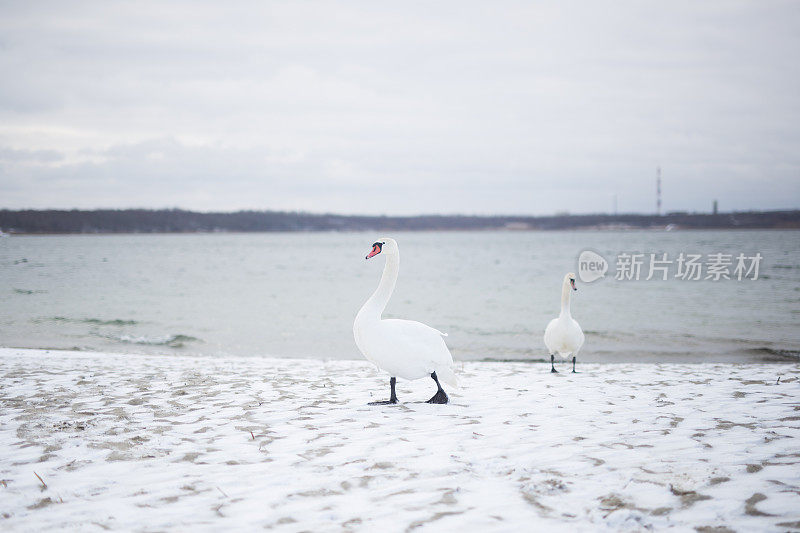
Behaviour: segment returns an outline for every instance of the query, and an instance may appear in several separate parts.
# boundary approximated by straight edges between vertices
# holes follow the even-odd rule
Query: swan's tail
[[[451,366],[447,366],[445,367],[441,367],[436,369],[437,377],[445,383],[454,387],[458,387],[458,379]]]

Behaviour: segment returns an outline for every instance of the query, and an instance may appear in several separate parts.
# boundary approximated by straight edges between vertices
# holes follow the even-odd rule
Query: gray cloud
[[[0,5],[0,68],[5,73],[0,95],[0,207],[181,207],[199,209],[275,208],[362,213],[466,212],[544,214],[556,211],[593,212],[610,210],[613,193],[623,211],[651,211],[654,204],[654,173],[659,163],[664,171],[664,202],[666,209],[708,209],[714,197],[728,209],[796,207],[800,201],[800,101],[800,69],[794,57],[800,46],[800,12],[792,2],[675,3],[635,2],[587,2],[541,5],[526,2],[417,4],[252,2],[223,7],[216,3],[53,3],[49,5],[16,3]]]
[[[23,163],[52,163],[61,161],[64,155],[54,150],[38,150],[16,149],[0,146],[0,162]]]

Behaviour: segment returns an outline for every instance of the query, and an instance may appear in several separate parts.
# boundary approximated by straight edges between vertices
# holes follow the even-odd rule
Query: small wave
[[[102,325],[111,325],[115,326],[134,325],[138,324],[138,322],[134,320],[126,320],[120,319],[104,320],[93,318],[85,319],[79,321],[87,324]]]
[[[14,292],[18,294],[32,295],[33,294],[43,294],[49,292],[45,290],[36,290],[24,289],[14,288],[13,291]]]
[[[760,347],[743,350],[750,355],[756,356],[765,362],[796,361],[800,360],[800,351],[796,350],[777,349],[766,347]]]
[[[114,319],[106,320],[94,318],[77,319],[60,316],[53,317],[47,317],[33,320],[38,323],[48,321],[64,323],[71,323],[86,324],[102,326],[120,326],[135,325],[139,323],[134,320]]]
[[[156,346],[166,346],[174,348],[179,348],[184,347],[185,343],[192,342],[204,342],[200,339],[192,336],[180,334],[165,336],[153,337],[129,335],[111,336],[106,337],[128,344],[132,344]]]
[[[549,359],[539,358],[521,358],[505,357],[507,358],[499,357],[495,358],[491,357],[487,357],[477,360],[481,362],[504,363],[550,363]]]
[[[589,337],[594,337],[611,340],[620,340],[627,335],[628,336],[632,336],[623,332],[612,332],[600,330],[592,330],[588,329],[584,330],[584,334]]]

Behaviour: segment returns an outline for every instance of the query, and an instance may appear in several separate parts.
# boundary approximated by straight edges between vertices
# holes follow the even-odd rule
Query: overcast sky
[[[798,208],[800,197],[800,1],[517,2],[310,2],[120,2],[0,2],[0,208],[178,207],[201,210],[274,209],[361,214],[478,213],[532,214],[610,212],[617,194],[619,212],[654,212],[656,166],[662,167],[664,210],[710,210],[714,198],[723,210]]]

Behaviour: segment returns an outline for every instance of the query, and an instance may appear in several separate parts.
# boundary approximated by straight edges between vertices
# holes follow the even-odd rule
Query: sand
[[[282,359],[151,356],[34,350],[0,349],[0,524],[5,532],[58,529],[158,531],[274,528],[289,531],[449,531],[575,530],[782,531],[800,528],[800,364],[578,364],[579,373],[549,373],[549,364],[471,362],[460,365],[461,388],[452,391],[449,406],[422,404],[435,390],[431,380],[398,384],[399,406],[367,406],[367,402],[388,396],[388,380],[366,362]]]

